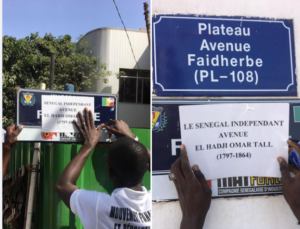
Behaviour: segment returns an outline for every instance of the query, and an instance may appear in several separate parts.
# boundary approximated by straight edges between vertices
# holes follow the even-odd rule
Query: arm
[[[300,190],[300,175],[299,171],[294,177],[291,177],[289,171],[289,167],[286,161],[281,157],[279,157],[278,160],[280,164],[280,168],[282,176],[282,180],[283,192],[284,197],[298,221],[299,223],[300,221],[300,194],[299,196]],[[289,146],[293,147],[299,154],[300,152],[300,146],[293,142],[288,140],[287,142]]]
[[[181,144],[181,155],[174,163],[171,168],[171,171],[175,177],[173,180],[178,194],[180,206],[182,211],[183,218],[182,219],[180,229],[202,229],[205,221],[206,215],[210,207],[211,200],[211,196],[212,192],[206,181],[205,177],[199,169],[198,165],[194,165],[191,169],[185,146]]]
[[[3,178],[7,168],[10,158],[12,149],[17,140],[17,137],[22,130],[24,126],[20,126],[17,130],[15,126],[16,125],[12,125],[8,127],[7,126],[7,131],[5,137],[5,141],[3,144],[3,161],[2,168],[3,166],[2,174],[2,178]]]
[[[101,129],[105,126],[102,123],[96,130],[94,123],[93,117],[91,111],[85,110],[85,117],[84,119],[81,113],[82,112],[78,112],[80,120],[82,124],[81,126],[74,120],[75,124],[84,138],[84,142],[79,152],[71,162],[70,162],[61,175],[57,183],[56,187],[56,191],[65,204],[70,208],[70,198],[73,192],[78,189],[76,182],[82,170],[85,163],[91,152],[95,147],[99,140],[101,133]]]
[[[130,138],[135,139],[136,137],[131,131],[127,123],[121,120],[111,120],[106,124],[106,128],[107,130],[115,135],[117,139],[125,136]],[[151,158],[151,153],[149,149],[146,150],[148,150],[149,160],[149,164],[150,166]],[[151,165],[150,167],[149,165],[149,171],[150,169]]]

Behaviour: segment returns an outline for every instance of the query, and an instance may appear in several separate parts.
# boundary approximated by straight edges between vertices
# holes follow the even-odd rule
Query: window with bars
[[[150,70],[125,69],[120,69],[120,72],[124,73],[119,75],[121,75],[119,81],[119,101],[121,102],[125,102],[141,104],[150,104]]]

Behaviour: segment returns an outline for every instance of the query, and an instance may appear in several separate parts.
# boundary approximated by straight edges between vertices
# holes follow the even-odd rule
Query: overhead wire
[[[119,17],[122,23],[127,36],[128,40],[131,50],[132,53],[135,61],[138,68],[141,73],[142,76],[143,74],[143,73],[141,69],[140,68],[135,56],[131,42],[126,28],[125,23],[124,23],[120,13],[117,5],[115,1],[116,0],[113,0],[115,6]]]

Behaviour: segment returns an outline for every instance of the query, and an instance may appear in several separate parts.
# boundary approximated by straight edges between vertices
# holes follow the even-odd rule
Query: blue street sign
[[[17,94],[17,112],[16,121],[17,125],[23,125],[24,128],[18,137],[18,141],[28,141],[32,142],[36,141],[40,142],[44,141],[51,142],[82,142],[82,139],[79,133],[50,133],[42,132],[42,95],[64,96],[85,97],[94,97],[94,115],[95,127],[103,123],[107,123],[111,119],[117,119],[117,101],[115,95],[107,94],[83,93],[75,92],[53,91],[36,90],[28,89],[20,89]],[[101,135],[100,142],[105,142],[110,141],[107,131],[103,130]]]
[[[296,72],[294,40],[293,20],[234,17],[222,17],[167,15],[157,15],[152,19],[153,31],[153,80],[154,92],[159,96],[297,96]]]
[[[300,107],[300,100],[279,100],[281,101],[267,100],[242,100],[238,101],[234,100],[209,100],[211,101],[203,100],[152,100],[152,143],[152,169],[153,175],[169,174],[171,165],[180,155],[181,136],[180,132],[179,111],[179,106],[184,105],[194,105],[224,103],[274,103],[278,102],[283,103],[290,103],[290,117],[289,134],[290,138],[300,142],[300,135],[299,131],[300,127],[300,122],[297,122],[294,111],[295,107]]]
[[[42,114],[41,107],[42,95],[56,95],[86,97],[94,97],[94,117],[96,127],[102,123],[107,123],[111,119],[116,119],[116,99],[115,95],[111,95],[87,93],[56,91],[35,90],[29,89],[21,89],[18,91],[17,108],[17,125],[23,125],[29,127],[42,127]],[[113,102],[110,104],[103,104],[103,100],[108,98],[112,98]]]

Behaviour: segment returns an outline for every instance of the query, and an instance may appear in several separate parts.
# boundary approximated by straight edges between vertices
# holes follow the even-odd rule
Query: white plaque
[[[78,112],[81,111],[84,115],[84,109],[87,108],[92,111],[92,114],[94,114],[94,97],[84,97],[70,96],[42,95],[42,132],[65,132],[63,133],[79,132],[74,123],[73,122],[74,118],[80,124],[78,116]]]
[[[250,176],[275,177],[281,177],[277,157],[281,156],[287,160],[288,158],[288,147],[287,143],[289,130],[289,104],[281,103],[264,103],[254,104],[231,104],[209,105],[183,106],[179,106],[182,143],[186,145],[187,150],[191,165],[198,164],[203,173],[208,180],[227,177]]]

